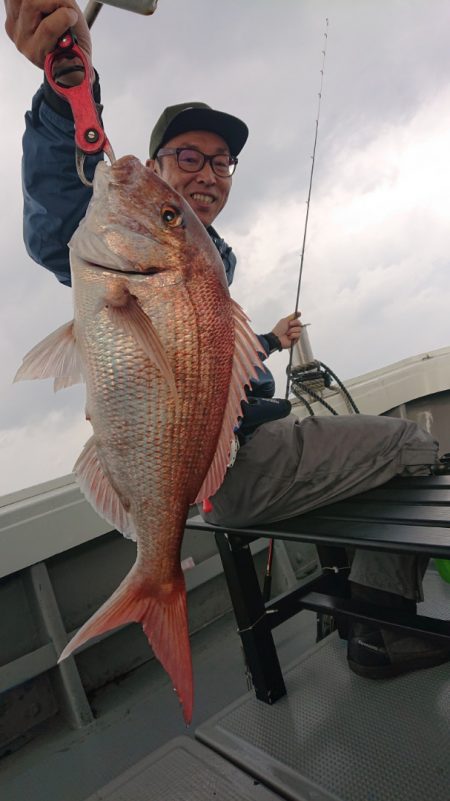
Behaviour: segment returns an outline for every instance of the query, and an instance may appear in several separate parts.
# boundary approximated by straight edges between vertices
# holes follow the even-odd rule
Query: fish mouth
[[[141,283],[145,291],[156,291],[181,284],[184,282],[183,276],[180,272],[160,267],[150,266],[143,269],[136,269],[118,268],[114,266],[108,266],[94,262],[84,260],[84,264],[90,268],[107,274],[123,280],[132,280],[136,290]],[[104,279],[107,280],[106,274]]]
[[[100,264],[93,262],[86,262],[90,267],[99,270],[105,271],[119,275],[123,274],[143,277],[163,274],[166,271],[161,268],[153,266],[143,269],[134,269],[125,267],[120,269],[102,264]]]

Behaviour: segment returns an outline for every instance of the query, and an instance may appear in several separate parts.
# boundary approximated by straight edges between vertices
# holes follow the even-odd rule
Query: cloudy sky
[[[94,62],[101,76],[105,126],[117,156],[132,153],[145,160],[149,131],[164,106],[187,100],[201,100],[242,117],[249,125],[250,137],[239,164],[230,201],[216,226],[238,255],[238,269],[232,293],[250,315],[256,332],[266,332],[294,306],[301,252],[325,31],[328,35],[318,144],[300,304],[315,354],[345,379],[413,355],[449,345],[450,255],[449,236],[450,162],[450,2],[441,0],[160,0],[157,12],[150,19],[105,6],[93,28]],[[10,383],[23,355],[41,338],[71,317],[71,292],[29,259],[22,244],[20,166],[23,115],[41,79],[39,71],[20,56],[4,33],[0,41],[0,79],[2,106],[1,148],[0,437],[0,495],[68,473],[90,431],[83,418],[83,390],[77,386],[54,395],[49,381]],[[271,358],[280,395],[284,396],[285,353]]]

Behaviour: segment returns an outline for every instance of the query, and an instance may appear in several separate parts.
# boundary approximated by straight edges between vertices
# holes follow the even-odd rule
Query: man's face
[[[186,172],[178,167],[176,155],[167,155],[156,159],[148,160],[145,165],[152,169],[175,190],[184,197],[205,226],[211,225],[226,204],[231,187],[232,181],[231,177],[219,177],[213,171],[210,162],[206,162],[201,170],[194,173]],[[225,141],[217,134],[206,131],[194,131],[178,135],[164,144],[163,148],[176,148],[183,147],[196,149],[207,155],[211,156],[224,153],[229,155],[229,149]]]

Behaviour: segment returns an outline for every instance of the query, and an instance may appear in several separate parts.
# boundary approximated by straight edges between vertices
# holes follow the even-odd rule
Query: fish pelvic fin
[[[257,378],[256,366],[264,370],[264,365],[259,355],[262,347],[257,337],[249,326],[249,319],[238,303],[232,300],[232,305],[235,336],[235,344],[229,392],[216,452],[194,503],[200,503],[211,498],[219,488],[223,482],[230,458],[231,445],[238,420],[242,415],[241,401],[246,400],[245,386],[249,384],[250,378]]]
[[[35,346],[24,358],[21,366],[14,377],[14,382],[24,380],[54,378],[54,392],[61,389],[84,381],[81,359],[74,332],[74,322],[73,320],[60,327]]]
[[[173,372],[162,342],[151,320],[142,308],[137,298],[129,290],[124,282],[109,291],[102,304],[108,311],[115,324],[123,330],[127,335],[131,336],[149,359],[153,362],[163,375],[178,406],[179,400]]]
[[[140,623],[156,657],[169,675],[182,706],[184,719],[187,725],[191,722],[193,707],[193,682],[191,652],[189,638],[185,584],[182,574],[163,592],[155,584],[153,588],[138,578],[132,570],[113,594],[81,628],[65,647],[60,656],[58,662],[62,661],[91,639],[130,622]]]
[[[136,531],[132,517],[126,510],[120,497],[110,482],[100,463],[96,446],[95,435],[93,435],[86,443],[73,469],[78,484],[85,497],[101,517],[105,519],[116,529],[126,537],[136,541]]]

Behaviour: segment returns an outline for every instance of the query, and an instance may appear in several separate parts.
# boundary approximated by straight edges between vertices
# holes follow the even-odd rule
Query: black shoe
[[[356,621],[350,625],[347,658],[350,669],[357,674],[368,678],[377,679],[393,677],[415,670],[437,666],[450,660],[450,647],[435,639],[412,636],[405,632],[383,629],[375,624],[370,624]],[[398,595],[366,587],[352,582],[352,599],[388,608],[401,609],[411,614],[416,612],[416,602]]]
[[[400,633],[398,639],[393,640],[386,646],[385,638],[387,631],[380,629],[375,629],[364,634],[349,636],[347,658],[350,669],[359,676],[374,679],[380,679],[394,677],[412,671],[433,667],[444,663],[450,660],[450,649],[430,638],[403,637]]]

